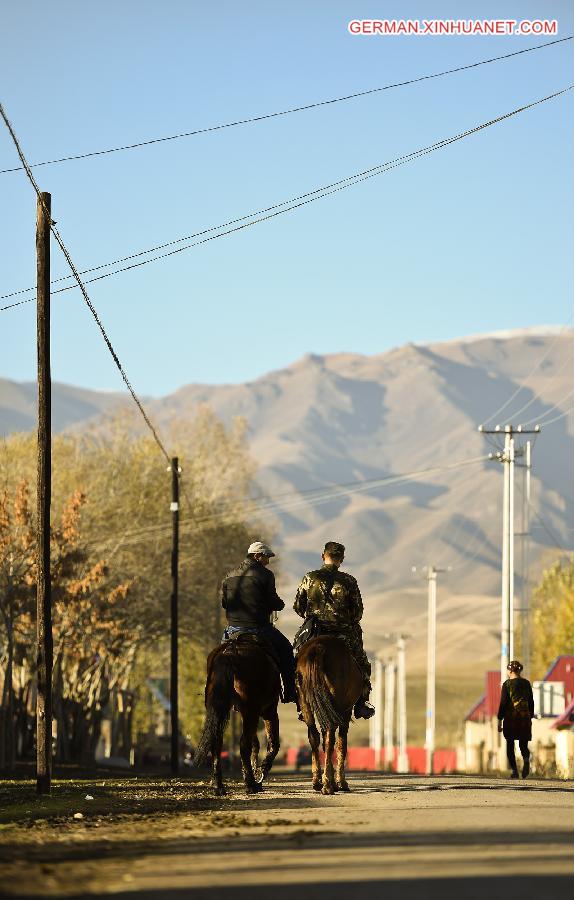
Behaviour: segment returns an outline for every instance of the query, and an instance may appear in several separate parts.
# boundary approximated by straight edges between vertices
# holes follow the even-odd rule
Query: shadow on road
[[[242,855],[274,851],[325,850],[325,861],[328,866],[330,852],[351,849],[358,853],[362,850],[404,849],[406,853],[421,848],[459,848],[479,846],[485,850],[504,847],[511,857],[525,847],[530,848],[529,857],[537,851],[548,855],[550,846],[573,845],[573,832],[564,830],[532,832],[524,831],[464,830],[426,831],[409,833],[388,831],[367,833],[307,830],[303,827],[286,834],[271,834],[243,835],[238,839],[226,834],[220,837],[158,838],[151,840],[128,840],[116,843],[93,840],[82,844],[64,845],[60,842],[45,842],[37,846],[8,843],[0,845],[0,860],[26,859],[32,862],[62,863],[69,861],[100,859],[111,860],[132,860],[144,857],[213,855],[219,857],[230,853]]]
[[[434,878],[389,880],[349,881],[330,883],[295,883],[280,885],[257,885],[161,890],[114,893],[113,900],[209,900],[267,900],[271,894],[274,900],[291,900],[295,897],[305,900],[382,900],[483,900],[487,897],[491,900],[539,900],[542,896],[546,900],[561,900],[572,896],[573,881],[571,877],[546,875],[541,877],[492,876],[465,878]],[[109,899],[110,894],[90,894],[90,900]],[[80,900],[81,895],[68,900]]]

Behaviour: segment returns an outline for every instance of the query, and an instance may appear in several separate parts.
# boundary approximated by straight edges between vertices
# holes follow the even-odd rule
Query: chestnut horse
[[[279,670],[269,655],[251,634],[227,642],[213,650],[207,659],[207,677],[205,691],[206,721],[194,757],[194,765],[201,765],[211,753],[213,769],[213,784],[217,797],[226,793],[221,770],[221,757],[223,736],[233,706],[242,716],[242,728],[240,751],[244,781],[247,793],[254,793],[262,790],[262,782],[270,770],[279,749],[279,722],[277,708],[280,692]],[[267,738],[267,753],[259,770],[258,767],[259,741],[257,734],[259,717],[263,717]]]
[[[353,708],[362,693],[363,679],[357,663],[343,639],[333,635],[323,635],[311,639],[302,646],[297,658],[296,681],[300,705],[304,720],[308,728],[308,735],[312,753],[312,785],[314,790],[327,794],[334,794],[336,790],[349,791],[349,786],[345,778],[345,761],[347,750],[347,736]],[[325,756],[325,767],[322,779],[319,753],[320,737],[316,722],[320,728]],[[337,751],[337,766],[335,775],[332,757],[336,745]]]

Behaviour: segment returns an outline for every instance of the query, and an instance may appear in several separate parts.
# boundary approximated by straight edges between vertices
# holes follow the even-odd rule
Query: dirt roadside
[[[0,888],[6,896],[91,896],[128,893],[133,896],[209,898],[270,896],[275,900],[306,886],[301,896],[332,898],[350,890],[352,897],[391,896],[438,896],[473,896],[506,897],[567,897],[574,890],[574,785],[567,782],[536,781],[520,782],[452,776],[433,778],[351,774],[352,794],[326,797],[312,793],[307,777],[279,775],[268,783],[263,793],[250,798],[235,784],[226,798],[213,799],[206,785],[192,782],[123,782],[117,794],[117,811],[103,811],[96,784],[90,801],[79,795],[47,818],[34,819],[33,812],[0,827]]]

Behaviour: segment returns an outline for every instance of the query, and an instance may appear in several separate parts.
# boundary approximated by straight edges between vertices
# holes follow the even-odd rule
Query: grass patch
[[[208,797],[208,784],[176,779],[165,779],[154,777],[133,776],[129,778],[54,779],[50,796],[37,796],[35,780],[4,781],[0,783],[0,825],[43,819],[60,819],[73,820],[78,813],[78,820],[123,815],[183,812],[192,807],[197,810],[199,802]]]

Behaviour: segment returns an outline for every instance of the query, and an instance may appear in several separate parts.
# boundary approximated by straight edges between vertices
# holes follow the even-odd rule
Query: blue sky
[[[288,364],[304,354],[352,351],[372,354],[409,341],[435,341],[484,331],[565,322],[572,313],[573,92],[449,148],[282,217],[90,287],[90,295],[138,392],[159,396],[190,382],[240,382]],[[1,98],[31,162],[204,127],[407,79],[541,43],[535,37],[352,37],[346,29],[350,18],[558,18],[559,37],[574,33],[574,6],[568,2],[480,2],[251,2],[101,2],[97,4],[22,2],[4,5],[0,52]],[[53,215],[78,267],[87,267],[224,222],[434,142],[574,83],[573,42],[455,75],[269,121],[98,158],[36,169],[40,187],[52,193]],[[121,379],[77,290],[53,298],[53,378],[96,389],[121,389]],[[35,197],[23,174],[0,175],[3,232],[0,294],[34,284]],[[31,380],[35,373],[35,327],[33,303],[0,314],[0,377]],[[0,133],[0,168],[18,164],[9,137]],[[67,273],[65,263],[54,246],[53,277]]]

